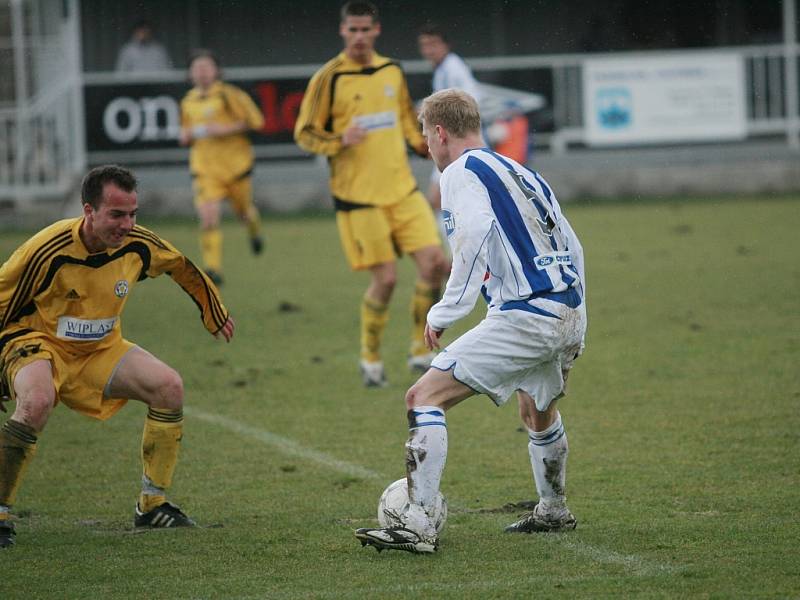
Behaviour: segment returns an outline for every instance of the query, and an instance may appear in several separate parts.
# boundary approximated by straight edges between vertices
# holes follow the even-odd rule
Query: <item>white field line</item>
[[[291,439],[260,428],[250,426],[217,414],[209,413],[193,408],[184,407],[184,413],[203,421],[219,426],[232,432],[261,442],[289,456],[303,459],[351,476],[371,480],[387,481],[389,478],[377,472],[353,463],[337,459],[326,453],[308,448]],[[626,555],[604,548],[591,545],[565,536],[549,534],[541,537],[599,563],[620,565],[641,576],[652,575],[660,573],[670,573],[681,569],[677,566],[650,561],[636,555]]]
[[[303,459],[326,467],[344,474],[365,479],[385,479],[382,475],[376,472],[358,465],[337,459],[325,453],[308,448],[289,438],[218,415],[191,408],[184,407],[184,413],[203,421],[220,426],[230,431],[256,440],[273,447],[286,455]]]

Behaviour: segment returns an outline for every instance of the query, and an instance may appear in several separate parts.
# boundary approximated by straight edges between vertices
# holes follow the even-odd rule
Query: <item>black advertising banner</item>
[[[180,101],[190,88],[188,82],[175,80],[161,81],[120,82],[115,80],[90,80],[84,87],[86,138],[90,162],[160,163],[186,160],[186,149],[178,146],[180,124]],[[264,114],[265,124],[261,131],[251,133],[256,157],[260,159],[302,157],[306,154],[293,143],[293,128],[309,77],[269,77],[245,79],[233,77],[225,80],[248,92]],[[477,74],[485,86],[482,111],[490,104],[501,107],[511,103],[519,104],[537,97],[536,105],[544,104],[544,98],[552,94],[549,74],[541,69],[498,71]],[[421,99],[430,93],[430,73],[406,73],[411,98]],[[552,131],[551,113],[545,109],[528,114],[533,127],[540,131]],[[534,90],[545,96],[529,93]]]
[[[135,156],[136,151],[154,151],[178,148],[178,138],[180,127],[180,101],[190,88],[184,83],[170,82],[142,83],[87,84],[84,89],[87,150],[91,153],[125,151],[128,156]],[[283,79],[273,81],[230,81],[250,94],[263,113],[266,122],[262,130],[251,134],[255,145],[293,144],[292,131],[308,79]],[[152,160],[158,160],[159,152],[142,152],[152,156]]]

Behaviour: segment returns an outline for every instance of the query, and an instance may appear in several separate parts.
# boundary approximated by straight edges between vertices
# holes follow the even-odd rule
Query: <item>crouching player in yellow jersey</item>
[[[376,7],[370,2],[352,1],[341,8],[340,34],[344,42],[344,51],[320,68],[310,81],[300,109],[294,132],[296,142],[307,151],[328,156],[330,167],[330,188],[334,199],[339,234],[349,265],[356,270],[369,270],[372,279],[361,304],[361,370],[366,386],[386,385],[380,350],[382,336],[388,317],[387,308],[396,283],[398,252],[411,254],[417,267],[417,280],[411,306],[413,326],[409,365],[413,370],[426,371],[433,356],[425,346],[424,333],[427,312],[438,299],[439,289],[446,266],[436,223],[430,207],[418,188],[408,163],[406,142],[419,154],[427,157],[428,149],[418,125],[403,72],[399,64],[374,52],[374,44],[381,30]]]
[[[200,239],[204,268],[211,279],[217,284],[222,284],[222,234],[219,227],[223,199],[229,199],[234,213],[246,224],[253,253],[260,254],[263,248],[258,211],[252,200],[252,174],[254,158],[251,142],[246,135],[248,131],[260,129],[264,123],[263,115],[245,91],[219,80],[219,66],[214,54],[206,50],[198,50],[193,54],[189,68],[189,75],[195,87],[187,93],[181,103],[181,145],[191,145],[190,166],[195,197],[195,204],[201,227]]]
[[[137,200],[136,179],[130,171],[117,166],[102,166],[89,171],[82,184],[83,217],[57,221],[22,244],[0,268],[0,407],[6,412],[4,402],[15,399],[15,411],[0,429],[0,548],[14,544],[15,532],[8,515],[27,467],[36,452],[38,438],[58,401],[85,415],[104,421],[114,414],[131,398],[149,405],[142,438],[143,489],[136,504],[134,522],[137,527],[164,527],[193,526],[194,522],[164,497],[175,469],[182,432],[183,383],[178,373],[148,352],[122,337],[120,318],[130,292],[140,280],[168,273],[192,298],[200,309],[203,324],[209,332],[230,342],[235,327],[212,282],[179,251],[152,232],[136,225]]]

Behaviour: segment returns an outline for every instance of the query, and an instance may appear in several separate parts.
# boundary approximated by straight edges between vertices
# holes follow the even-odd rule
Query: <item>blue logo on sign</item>
[[[444,225],[447,237],[449,237],[454,232],[455,228],[455,224],[454,217],[450,211],[446,210],[442,210],[442,218]]]
[[[630,126],[632,121],[632,97],[629,89],[625,88],[608,88],[599,90],[596,93],[597,117],[599,125],[606,129],[622,129]]]

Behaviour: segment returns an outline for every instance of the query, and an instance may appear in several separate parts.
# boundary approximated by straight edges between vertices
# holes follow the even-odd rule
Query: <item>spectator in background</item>
[[[418,35],[418,46],[420,54],[431,63],[434,70],[433,74],[432,91],[435,92],[450,88],[464,90],[480,104],[480,85],[475,78],[471,70],[461,57],[452,51],[447,36],[441,28],[434,24],[429,23],[420,28]],[[430,179],[427,197],[432,207],[437,212],[437,221],[441,224],[441,195],[439,183],[440,175],[438,168],[434,166]]]
[[[134,25],[130,40],[122,46],[118,56],[115,69],[119,72],[147,72],[167,70],[171,69],[173,65],[166,48],[160,42],[155,39],[152,25],[147,20],[140,20]]]

